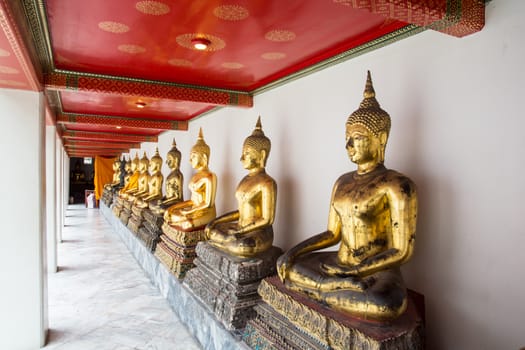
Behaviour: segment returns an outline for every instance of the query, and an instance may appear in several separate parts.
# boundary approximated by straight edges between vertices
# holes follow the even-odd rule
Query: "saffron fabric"
[[[113,164],[116,158],[107,158],[100,156],[96,156],[94,166],[94,182],[95,196],[98,201],[101,197],[104,189],[104,185],[112,182],[113,178]]]

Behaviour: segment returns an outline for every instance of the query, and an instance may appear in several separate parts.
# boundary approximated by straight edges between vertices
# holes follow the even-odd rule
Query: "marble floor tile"
[[[58,260],[59,272],[49,275],[48,284],[49,324],[49,343],[42,349],[49,350],[126,350],[131,349],[154,350],[182,349],[187,350],[200,349],[199,343],[195,340],[172,311],[168,303],[150,282],[120,239],[111,232],[112,228],[102,216],[97,209],[87,209],[82,205],[68,206],[65,225],[63,229],[63,242],[58,245]]]

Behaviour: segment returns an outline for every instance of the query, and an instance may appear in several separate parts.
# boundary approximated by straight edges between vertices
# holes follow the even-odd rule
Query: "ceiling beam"
[[[128,148],[112,148],[108,147],[100,148],[95,148],[80,146],[81,147],[71,146],[67,146],[65,147],[66,151],[85,151],[89,152],[108,151],[114,151],[124,153],[129,153],[130,149]]]
[[[64,131],[62,136],[64,139],[87,140],[105,141],[126,142],[134,143],[141,142],[158,142],[158,136],[138,135],[127,134],[111,133],[99,132],[77,131],[72,131],[68,130]]]
[[[64,145],[65,146],[80,146],[88,148],[112,148],[116,149],[119,148],[129,148],[131,149],[136,148],[140,148],[140,143],[130,143],[108,142],[104,142],[86,141],[70,139],[66,139]]]
[[[122,126],[134,128],[163,130],[188,130],[188,121],[164,120],[157,120],[141,118],[130,118],[113,116],[67,113],[64,112],[57,115],[57,123],[63,124],[66,123],[70,123],[89,124],[113,127]]]
[[[346,0],[345,5],[355,8],[364,9],[387,18],[390,18],[428,28],[457,37],[461,37],[478,32],[483,28],[485,21],[485,5],[483,0],[457,0],[453,1],[447,0],[407,0],[403,1],[395,0]]]
[[[44,80],[46,89],[61,91],[75,91],[111,94],[130,97],[162,98],[167,99],[205,103],[213,105],[223,106],[230,105],[244,107],[253,107],[253,96],[246,92],[185,85],[129,78],[120,78],[109,76],[58,70],[55,69],[53,72],[45,75]]]

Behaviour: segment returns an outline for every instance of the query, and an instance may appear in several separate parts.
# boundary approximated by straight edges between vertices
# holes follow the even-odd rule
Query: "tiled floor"
[[[86,209],[82,204],[68,207],[66,218],[66,226],[63,230],[63,242],[58,247],[58,257],[59,273],[49,275],[49,341],[44,350],[92,350],[156,349],[160,350],[177,349],[191,350],[200,348],[197,341],[193,338],[172,311],[166,301],[151,284],[119,238],[112,232],[110,226],[96,209]]]

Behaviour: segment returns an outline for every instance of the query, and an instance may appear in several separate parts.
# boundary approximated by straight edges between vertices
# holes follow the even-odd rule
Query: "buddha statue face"
[[[259,168],[263,168],[265,163],[266,153],[264,150],[259,150],[249,145],[244,145],[242,155],[240,160],[244,168],[248,170]]]
[[[190,154],[190,163],[193,169],[198,170],[207,167],[207,156],[201,152],[193,151]]]
[[[384,159],[384,151],[386,144],[386,132],[381,132],[377,135],[375,135],[366,128],[359,124],[348,124],[346,131],[346,147],[348,155],[351,161],[358,165],[370,162],[382,163]]]
[[[149,172],[152,173],[160,171],[162,163],[161,159],[160,161],[156,159],[152,159],[149,164]]]
[[[136,157],[132,160],[131,165],[131,171],[134,172],[138,170],[139,164],[139,159]]]
[[[176,156],[176,155],[172,153],[168,153],[166,161],[166,163],[170,169],[178,169],[180,164],[180,156]]]

